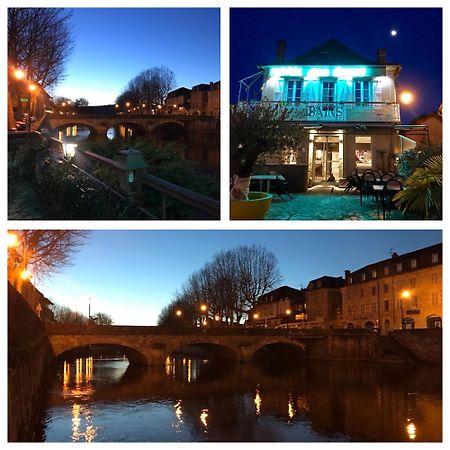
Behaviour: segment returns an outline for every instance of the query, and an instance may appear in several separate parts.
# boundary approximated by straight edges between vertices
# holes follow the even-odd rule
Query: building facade
[[[305,294],[305,307],[307,322],[322,327],[334,327],[336,320],[341,317],[342,301],[341,288],[344,281],[342,277],[337,277],[323,276],[323,277],[310,281]]]
[[[248,312],[249,320],[248,325],[256,327],[275,327],[287,323],[305,320],[304,310],[305,296],[305,290],[300,290],[287,286],[282,286],[259,297],[256,306]]]
[[[377,328],[384,334],[394,329],[417,328],[433,328],[442,326],[442,243],[402,255],[393,254],[391,258],[367,266],[352,272],[346,271],[344,284],[341,289],[342,295],[342,318],[340,326],[350,328]]]
[[[392,168],[393,154],[411,146],[411,142],[402,133],[400,110],[396,92],[396,79],[401,69],[399,63],[388,63],[385,49],[378,49],[377,60],[370,60],[360,55],[333,39],[289,61],[285,61],[285,41],[278,41],[276,63],[260,65],[264,78],[262,88],[261,101],[277,104],[281,103],[290,105],[291,116],[305,132],[303,143],[286,162],[291,164],[308,163],[310,181],[316,185],[324,181],[344,178],[355,168],[360,172],[368,168],[386,171]]]
[[[191,90],[185,87],[181,87],[169,93],[166,98],[166,106],[169,111],[182,113],[186,112],[190,110],[190,106]]]

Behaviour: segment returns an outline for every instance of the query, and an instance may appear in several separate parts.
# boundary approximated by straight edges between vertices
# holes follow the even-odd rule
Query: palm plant
[[[442,165],[443,159],[441,154],[430,158],[423,163],[423,167],[416,168],[412,175],[407,178],[405,182],[405,189],[401,191],[394,196],[394,200],[397,208],[401,209],[405,213],[410,212],[415,213],[427,219],[434,218],[442,218]]]

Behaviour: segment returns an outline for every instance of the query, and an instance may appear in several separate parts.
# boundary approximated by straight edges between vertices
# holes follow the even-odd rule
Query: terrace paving
[[[377,209],[375,199],[364,197],[362,207],[360,203],[360,197],[358,193],[346,193],[344,189],[333,186],[316,186],[301,194],[293,194],[294,199],[284,196],[285,201],[274,195],[271,207],[265,218],[267,220],[383,220],[381,210],[378,218]],[[386,213],[386,220],[405,220],[405,218],[399,210],[394,209],[390,213]]]

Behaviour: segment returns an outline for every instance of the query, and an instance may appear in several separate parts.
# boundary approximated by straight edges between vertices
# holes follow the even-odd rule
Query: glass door
[[[313,150],[313,156],[312,179],[313,183],[317,183],[325,181],[335,181],[339,179],[340,173],[340,166],[341,162],[339,152],[339,136],[315,136]]]

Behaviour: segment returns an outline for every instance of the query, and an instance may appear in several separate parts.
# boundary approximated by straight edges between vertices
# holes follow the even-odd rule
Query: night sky
[[[108,104],[114,103],[116,98],[131,79],[143,70],[156,66],[166,66],[175,73],[177,87],[184,86],[190,88],[195,84],[214,82],[220,80],[220,12],[217,8],[74,8],[71,22],[74,32],[75,48],[66,67],[66,79],[55,89],[54,96],[63,96],[73,99],[84,97],[88,99],[91,105]]]
[[[216,252],[242,245],[262,244],[277,257],[284,284],[297,288],[306,287],[310,280],[324,275],[343,276],[345,270],[355,270],[372,263],[389,258],[392,251],[402,254],[443,241],[441,231],[411,231],[405,230],[331,231],[229,230],[189,230],[141,231],[92,231],[87,242],[74,257],[73,265],[44,282],[35,283],[42,293],[56,303],[66,305],[87,315],[90,298],[92,315],[101,312],[112,315],[115,324],[154,325],[162,308],[170,302],[175,292],[180,289],[189,276],[211,260]]]
[[[442,10],[438,8],[280,8],[235,8],[230,11],[231,95],[232,104],[237,100],[240,80],[257,72],[257,65],[274,61],[277,40],[286,40],[286,60],[291,59],[333,38],[337,40],[367,59],[376,60],[377,48],[387,49],[387,61],[402,64],[402,70],[397,80],[399,90],[411,90],[416,97],[412,105],[402,105],[402,123],[408,123],[417,116],[436,111],[442,102]],[[390,33],[394,28],[398,34],[393,37]]]

